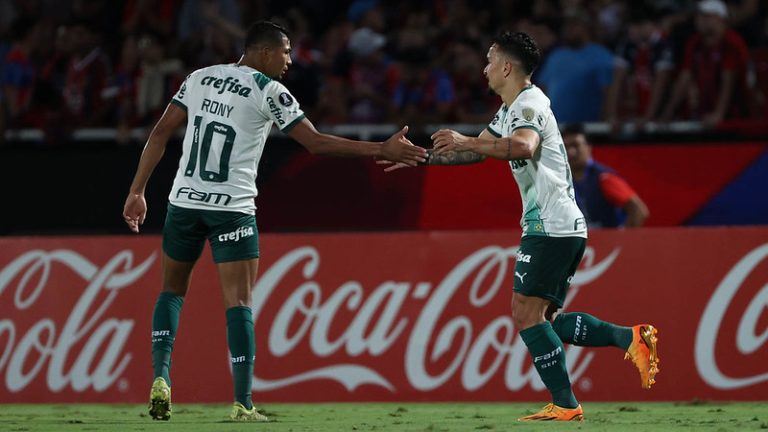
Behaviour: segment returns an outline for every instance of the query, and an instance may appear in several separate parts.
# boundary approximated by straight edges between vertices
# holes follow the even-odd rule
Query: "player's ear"
[[[505,58],[503,72],[504,72],[504,76],[505,78],[509,76],[512,73],[513,65],[511,61]]]

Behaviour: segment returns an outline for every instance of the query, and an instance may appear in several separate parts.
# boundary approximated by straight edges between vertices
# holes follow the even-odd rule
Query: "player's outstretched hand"
[[[143,194],[136,194],[130,193],[127,198],[124,207],[123,216],[130,229],[135,233],[139,233],[139,226],[142,225],[145,219],[147,210],[146,201]]]
[[[434,133],[431,137],[433,141],[434,154],[438,155],[450,151],[454,151],[461,152],[470,150],[467,146],[469,141],[469,137],[463,135],[453,130],[447,129],[441,129]]]
[[[413,145],[405,136],[408,130],[408,126],[404,126],[401,130],[394,134],[383,143],[381,159],[397,163],[401,163],[410,166],[416,166],[418,163],[426,161],[427,154],[426,150],[420,147]]]

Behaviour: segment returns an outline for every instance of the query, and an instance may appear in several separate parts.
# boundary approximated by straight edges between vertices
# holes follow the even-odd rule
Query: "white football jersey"
[[[257,170],[266,140],[273,124],[286,133],[305,117],[297,102],[284,85],[249,67],[235,64],[222,64],[199,69],[189,75],[171,101],[187,111],[187,123],[183,144],[183,152],[169,198],[170,203],[179,207],[210,210],[236,211],[251,214],[255,213],[256,182]]]
[[[520,191],[523,203],[523,214],[521,220],[523,235],[536,235],[558,237],[587,237],[587,228],[584,217],[576,203],[571,173],[564,144],[548,98],[538,87],[531,85],[523,89],[509,107],[503,104],[487,128],[490,133],[497,137],[510,137],[515,129],[530,128],[540,135],[540,143],[532,159],[510,161],[510,167]]]

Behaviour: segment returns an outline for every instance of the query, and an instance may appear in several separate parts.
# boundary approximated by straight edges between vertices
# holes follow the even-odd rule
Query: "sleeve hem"
[[[486,127],[486,130],[491,134],[497,138],[501,138],[502,137],[501,134],[500,134],[493,130],[489,127]]]
[[[531,129],[535,131],[539,136],[541,141],[543,142],[544,138],[542,131],[538,128],[532,125],[521,125],[523,126],[518,126],[513,129],[512,132],[513,132],[518,129]]]
[[[281,130],[282,132],[287,134],[288,133],[302,120],[307,116],[303,112],[302,114],[287,125],[282,129]]]
[[[188,110],[186,105],[180,101],[172,97],[171,102],[172,103],[178,106],[184,110],[184,111],[188,111]]]

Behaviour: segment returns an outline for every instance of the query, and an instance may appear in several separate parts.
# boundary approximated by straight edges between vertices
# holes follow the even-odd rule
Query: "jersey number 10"
[[[200,132],[203,116],[196,116],[194,120],[194,133],[188,162],[185,169],[184,175],[190,177],[194,174],[199,157],[200,167],[199,174],[201,179],[205,181],[224,183],[228,179],[229,161],[236,135],[236,131],[230,126],[216,121],[212,121],[206,124],[203,133],[202,142],[200,139]],[[218,171],[210,171],[206,169],[211,152],[211,145],[213,137],[215,133],[223,135],[224,140],[218,165]]]

